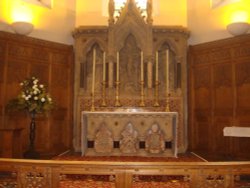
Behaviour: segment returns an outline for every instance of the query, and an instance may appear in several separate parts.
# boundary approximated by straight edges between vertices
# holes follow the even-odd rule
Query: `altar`
[[[187,98],[187,40],[190,32],[184,27],[153,25],[152,12],[152,1],[147,1],[146,17],[142,13],[140,8],[134,0],[126,0],[118,16],[114,16],[115,1],[109,1],[108,11],[109,15],[107,26],[80,26],[74,30],[73,35],[75,44],[74,110],[74,116],[73,147],[76,152],[80,152],[84,155],[108,155],[117,156],[121,155],[154,156],[176,156],[178,147],[178,153],[185,153],[188,147],[187,109]]]
[[[81,149],[82,155],[91,156],[138,156],[177,157],[177,130],[178,112],[142,112],[138,111],[100,112],[91,112],[83,111],[81,117],[81,123],[82,127],[81,132]]]

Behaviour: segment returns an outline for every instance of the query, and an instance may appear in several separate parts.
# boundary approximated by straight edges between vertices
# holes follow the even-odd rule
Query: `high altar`
[[[187,68],[186,61],[188,30],[180,26],[154,26],[152,16],[152,0],[148,0],[146,10],[139,9],[134,0],[128,0],[119,12],[119,16],[115,17],[115,6],[114,1],[110,0],[108,7],[109,13],[108,26],[83,26],[76,28],[73,34],[75,41],[75,70],[74,99],[74,147],[76,151],[81,151],[85,155],[138,155],[149,156],[155,153],[159,156],[165,156],[170,154],[174,156],[178,153],[185,152],[187,148]],[[134,137],[132,147],[126,145],[124,140],[130,136]],[[152,131],[159,133],[157,137],[151,136]],[[158,143],[157,150],[152,149],[154,143]],[[158,138],[158,142],[151,142],[152,138]],[[125,137],[127,128],[130,134]]]

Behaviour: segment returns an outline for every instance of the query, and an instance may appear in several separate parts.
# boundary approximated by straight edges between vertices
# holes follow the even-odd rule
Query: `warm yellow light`
[[[147,0],[135,0],[136,3],[138,7],[140,7],[142,9],[146,9]],[[121,9],[119,8],[123,7],[127,0],[115,0],[115,9]]]
[[[249,18],[249,16],[247,12],[245,11],[235,11],[237,12],[233,12],[231,18],[231,23],[240,22],[247,22]]]
[[[24,4],[15,4],[17,5],[13,7],[12,12],[12,16],[13,22],[21,21],[26,22],[32,22],[33,18],[31,9],[27,6]]]
[[[143,10],[145,10],[147,5],[147,0],[135,0],[135,1],[137,5],[137,7],[139,7]],[[127,0],[115,0],[115,9],[118,10],[122,9],[120,8],[124,6]],[[115,14],[115,16],[118,16],[118,12],[116,10]],[[145,13],[142,14],[145,15]]]

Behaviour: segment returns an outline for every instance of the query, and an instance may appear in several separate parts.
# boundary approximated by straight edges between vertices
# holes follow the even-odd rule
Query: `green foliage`
[[[20,93],[17,97],[13,99],[8,103],[7,108],[13,110],[25,110],[31,113],[44,113],[52,109],[54,105],[52,99],[49,94],[48,94],[44,85],[43,84],[39,84],[39,79],[35,77],[30,78],[24,80],[24,81],[20,83],[21,89]]]

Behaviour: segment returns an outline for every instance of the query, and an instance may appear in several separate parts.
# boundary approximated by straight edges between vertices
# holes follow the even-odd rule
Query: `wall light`
[[[245,22],[235,22],[233,23],[232,23],[228,25],[227,26],[227,30],[231,35],[236,36],[245,34],[249,31],[250,27],[250,24],[249,24]]]
[[[34,27],[32,23],[21,21],[16,21],[18,22],[13,22],[12,25],[13,31],[14,29],[15,33],[23,35],[28,35],[32,32]]]

